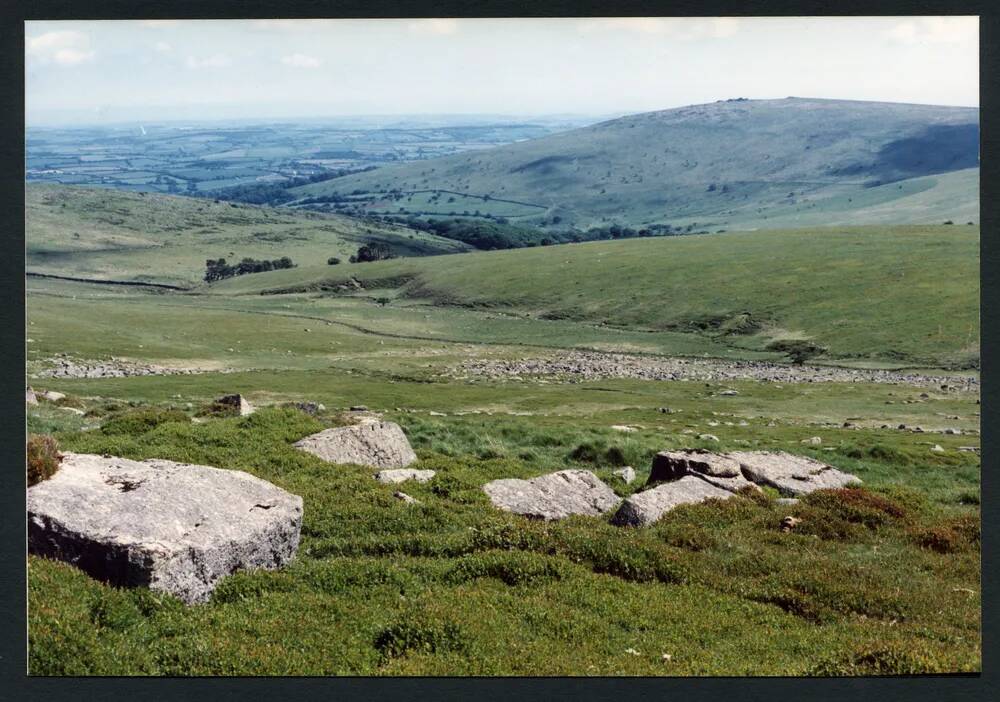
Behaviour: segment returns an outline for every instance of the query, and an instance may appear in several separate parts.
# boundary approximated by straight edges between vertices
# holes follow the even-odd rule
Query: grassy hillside
[[[377,240],[388,244],[401,255],[423,255],[459,252],[468,248],[465,244],[396,226],[364,222],[353,218],[306,212],[279,211],[268,208],[220,203],[208,200],[98,189],[31,184],[26,187],[26,244],[27,270],[31,272],[96,279],[149,281],[185,285],[197,283],[204,273],[206,259],[224,257],[232,263],[245,257],[273,259],[289,255],[299,265],[321,264],[334,255],[346,260],[362,244]]]
[[[343,296],[337,286],[354,276],[368,289],[390,288],[395,296],[420,299],[435,304],[488,308],[543,319],[572,320],[619,328],[691,332],[723,338],[729,344],[759,350],[775,340],[807,339],[827,349],[829,358],[867,357],[925,363],[965,365],[979,360],[978,226],[865,227],[768,231],[605,242],[394,261],[339,267],[315,267],[261,274],[224,282],[207,289],[216,294],[323,292]]]
[[[29,367],[58,352],[81,358],[119,356],[241,371],[122,378],[30,379],[35,388],[67,392],[67,398],[28,407],[28,431],[55,433],[63,449],[141,458],[156,457],[248,471],[304,498],[302,540],[295,560],[280,571],[241,572],[225,578],[209,602],[192,608],[144,588],[118,589],[99,582],[66,563],[29,557],[29,662],[32,675],[122,675],[836,675],[974,672],[981,669],[980,456],[959,447],[979,445],[979,393],[900,385],[856,383],[666,382],[636,380],[469,382],[441,376],[441,371],[466,358],[502,356],[505,348],[377,336],[292,314],[311,314],[304,297],[155,294],[120,287],[31,279],[28,300]],[[589,468],[623,496],[642,488],[656,451],[698,446],[721,450],[782,449],[829,462],[862,478],[865,490],[816,494],[796,505],[778,504],[772,494],[677,509],[649,529],[621,529],[596,516],[543,524],[495,510],[480,487],[495,478],[528,477],[563,468]],[[414,467],[437,471],[431,483],[382,486],[362,466],[331,466],[292,447],[292,441],[343,421],[340,409],[363,403],[404,428],[420,459]],[[249,417],[188,419],[229,391],[243,393],[261,410]],[[393,326],[394,304],[384,308],[364,299],[319,299],[358,306],[373,320]],[[324,403],[328,409],[314,417],[276,405],[296,399]],[[639,479],[627,486],[611,473],[624,462],[635,467]],[[791,533],[779,528],[785,515],[803,520]],[[400,488],[423,504],[407,505],[392,496]],[[238,303],[261,314],[237,314],[228,308]],[[893,428],[900,424],[923,426],[922,434]],[[696,438],[703,431],[718,436],[717,443]],[[453,311],[423,307],[428,316]]]
[[[480,152],[380,168],[374,171],[298,188],[295,192],[305,199],[334,195],[374,213],[395,213],[494,215],[525,223],[586,228],[612,222],[638,226],[662,222],[704,228],[794,226],[794,215],[863,208],[871,186],[978,167],[978,110],[971,108],[792,98],[780,100],[726,101],[630,116],[592,126]],[[959,216],[945,198],[928,212],[928,203],[906,199],[922,185],[911,183],[899,189],[880,191],[880,203],[895,200],[892,223],[936,222]],[[872,219],[861,216],[833,222],[881,223],[887,220],[875,213]],[[977,207],[960,211],[978,222]],[[962,199],[977,198],[970,190]]]

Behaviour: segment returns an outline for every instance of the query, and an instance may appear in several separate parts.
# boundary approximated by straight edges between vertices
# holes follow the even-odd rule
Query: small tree
[[[384,307],[391,302],[391,298],[387,297],[379,297],[375,300],[380,306]]]

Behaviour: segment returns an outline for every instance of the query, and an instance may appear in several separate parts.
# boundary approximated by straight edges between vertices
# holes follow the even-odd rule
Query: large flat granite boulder
[[[144,586],[174,595],[189,604],[206,601],[221,578],[241,569],[276,569],[292,559],[298,547],[302,517],[302,499],[248,473],[156,459],[137,461],[96,455],[65,453],[59,471],[50,479],[33,486],[27,490],[28,544],[32,553],[69,562],[96,578],[118,586]]]
[[[483,488],[493,504],[500,509],[533,518],[545,520],[556,520],[575,514],[597,516],[613,509],[621,501],[613,490],[588,470],[564,470],[527,480],[519,479],[499,479],[486,484]]]
[[[711,498],[726,499],[734,497],[732,492],[715,486],[696,476],[688,475],[672,482],[668,482],[632,495],[623,502],[611,520],[613,524],[624,526],[646,526],[655,522],[668,512],[681,505],[699,503]]]
[[[746,478],[756,483],[774,487],[785,497],[795,497],[821,489],[841,488],[862,483],[856,476],[841,471],[833,467],[813,459],[783,452],[750,451],[752,452],[734,452],[728,455],[739,462],[742,472]]]
[[[373,420],[350,426],[328,429],[304,438],[293,445],[330,463],[341,464],[355,464],[386,469],[403,468],[418,459],[403,431],[396,423]]]

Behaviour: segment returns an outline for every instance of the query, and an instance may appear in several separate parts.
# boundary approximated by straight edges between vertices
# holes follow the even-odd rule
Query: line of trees
[[[225,258],[206,260],[206,272],[204,278],[205,282],[213,282],[227,278],[248,274],[274,270],[292,268],[296,266],[288,256],[272,260],[259,260],[247,257],[234,265],[227,264]]]

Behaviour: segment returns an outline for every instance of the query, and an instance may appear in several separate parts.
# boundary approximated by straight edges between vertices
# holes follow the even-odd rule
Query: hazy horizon
[[[504,116],[509,118],[588,117],[599,119],[733,98],[776,99],[787,96],[978,107],[978,19],[974,17],[915,17],[753,18],[599,18],[368,20],[227,20],[26,22],[26,118],[29,126],[87,126],[142,122],[293,121],[357,118]]]

